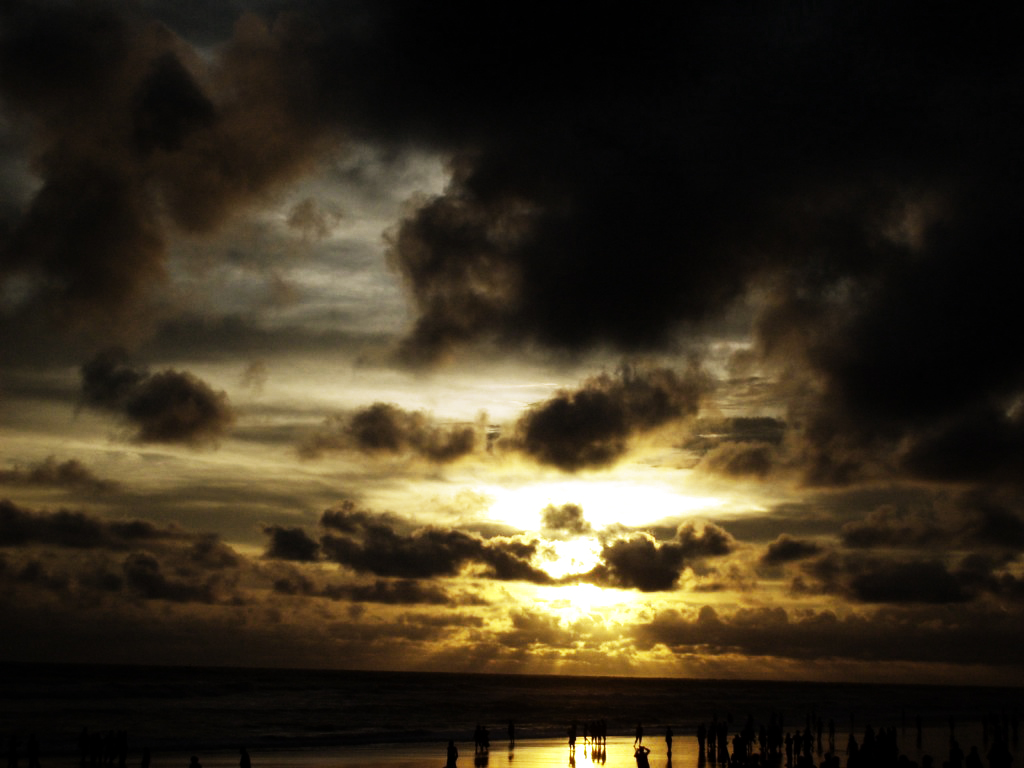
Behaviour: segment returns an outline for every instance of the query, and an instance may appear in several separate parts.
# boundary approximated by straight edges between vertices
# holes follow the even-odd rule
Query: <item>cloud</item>
[[[164,600],[172,602],[189,603],[193,602],[204,603],[215,603],[214,583],[211,579],[200,584],[180,579],[169,578],[164,574],[160,562],[154,557],[145,553],[133,553],[126,558],[123,564],[124,583],[127,588],[145,600]]]
[[[940,522],[933,510],[917,510],[913,512],[888,505],[884,505],[870,512],[864,519],[845,523],[840,530],[840,538],[845,546],[866,549],[880,547],[921,547],[949,542],[951,537],[948,527]]]
[[[849,587],[854,598],[863,602],[886,603],[936,603],[940,604],[964,602],[971,597],[955,575],[949,572],[943,563],[931,560],[925,561],[879,563],[853,574]]]
[[[731,614],[720,613],[710,606],[705,606],[693,617],[671,610],[660,610],[652,620],[637,626],[633,635],[639,648],[651,648],[661,645],[676,653],[712,656],[740,654],[756,658],[787,658],[800,661],[829,660],[832,665],[842,660],[864,660],[873,664],[902,661],[920,663],[985,664],[997,658],[1001,664],[1016,665],[1021,659],[1020,649],[1013,643],[1016,621],[997,614],[973,612],[965,608],[954,615],[938,613],[929,608],[896,611],[888,608],[869,614],[853,613],[843,616],[824,610],[801,614],[778,608],[740,609]]]
[[[404,533],[398,532],[387,517],[377,521],[371,513],[355,510],[351,507],[326,511],[322,521],[325,527],[338,533],[327,533],[321,538],[320,545],[326,558],[362,573],[411,579],[443,576],[452,577],[464,572],[484,578],[500,580],[519,580],[542,584],[551,583],[551,576],[529,564],[537,549],[537,544],[502,538],[485,540],[454,530],[423,528]]]
[[[153,374],[125,365],[123,352],[110,351],[101,353],[81,367],[83,401],[86,405],[117,413],[136,429],[135,439],[141,442],[183,443],[195,446],[214,442],[228,431],[235,418],[225,393],[216,391],[192,374],[169,369]]]
[[[592,526],[584,519],[582,507],[576,504],[569,503],[558,507],[549,504],[542,512],[542,527],[546,533],[565,534],[572,536],[580,536],[589,534],[593,532]]]
[[[580,579],[600,586],[639,590],[645,592],[667,591],[675,588],[683,569],[702,559],[730,554],[735,547],[735,542],[727,532],[711,523],[699,531],[690,523],[679,526],[674,540],[659,544],[651,535],[639,534],[602,545],[601,557],[602,563],[589,572],[569,579]]]
[[[32,140],[25,146],[40,182],[14,207],[0,233],[0,285],[16,279],[27,289],[22,309],[60,332],[83,332],[94,340],[134,340],[152,330],[141,318],[166,278],[166,243],[176,229],[207,231],[281,181],[291,179],[324,148],[320,140],[328,126],[292,108],[296,91],[284,80],[289,69],[281,41],[255,14],[241,17],[232,36],[211,55],[201,55],[171,31],[142,17],[142,10],[105,2],[78,4],[16,2],[5,4],[0,21],[0,95],[17,123]]]
[[[0,500],[0,546],[18,547],[38,544],[80,549],[100,549],[123,550],[147,542],[159,540],[175,540],[183,538],[183,533],[174,529],[160,529],[151,523],[141,520],[125,521],[104,521],[80,511],[60,510],[56,512],[38,512],[18,507],[8,500]]]
[[[42,461],[25,468],[17,468],[9,470],[0,470],[0,484],[44,486],[66,488],[87,493],[96,494],[108,493],[120,487],[117,482],[99,477],[80,461],[76,459],[70,459],[60,462],[52,455]]]
[[[706,376],[694,366],[681,375],[670,369],[658,368],[647,369],[625,366],[614,376],[604,374],[585,381],[578,390],[560,392],[550,399],[532,408],[519,419],[509,443],[537,461],[571,472],[590,467],[608,466],[625,454],[631,437],[695,414],[709,385]]]
[[[862,519],[844,523],[840,530],[840,539],[845,546],[857,549],[910,549],[957,550],[968,548],[1018,553],[1024,550],[1024,520],[1019,511],[984,492],[969,492],[948,503],[934,502],[904,507],[887,503],[873,510]]]
[[[859,603],[905,605],[950,605],[977,601],[986,593],[998,596],[1015,598],[1019,591],[1016,576],[1007,566],[1008,558],[996,559],[988,555],[969,554],[959,559],[958,565],[930,556],[910,557],[830,553],[801,565],[803,573],[810,578],[798,577],[793,581],[793,591],[798,594],[837,594]]]
[[[265,552],[265,557],[282,560],[288,560],[302,562],[312,562],[318,560],[319,544],[308,535],[303,529],[296,527],[286,527],[271,525],[263,526],[263,532],[271,538]]]
[[[310,459],[332,450],[356,450],[370,455],[411,453],[434,463],[445,463],[454,461],[473,452],[478,441],[477,426],[453,426],[446,428],[434,425],[430,416],[423,412],[411,412],[389,403],[376,403],[346,418],[330,417],[322,427],[304,440],[299,449],[300,455]]]
[[[411,579],[377,580],[367,585],[331,585],[325,588],[323,594],[327,597],[355,602],[362,602],[386,604],[409,604],[450,605],[455,602],[447,592],[438,586]]]
[[[804,559],[819,554],[822,550],[821,545],[812,541],[793,538],[787,534],[780,534],[768,547],[760,562],[764,565],[773,566]]]

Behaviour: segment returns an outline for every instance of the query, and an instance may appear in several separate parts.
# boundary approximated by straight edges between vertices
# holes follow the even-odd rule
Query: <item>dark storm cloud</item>
[[[411,412],[389,403],[376,403],[346,418],[338,416],[329,418],[322,427],[304,440],[299,448],[300,455],[313,459],[328,451],[348,449],[371,454],[395,454],[411,453],[436,463],[451,462],[473,452],[477,443],[477,427],[463,425],[446,427],[436,426],[428,414],[421,412]]]
[[[136,429],[135,439],[141,442],[180,443],[196,445],[213,442],[226,433],[234,421],[234,415],[225,393],[215,391],[207,384],[190,373],[168,369],[154,374],[127,366],[121,353],[108,351],[100,354],[81,367],[82,395],[86,405],[117,413]]]
[[[459,575],[465,568],[474,575],[497,580],[519,580],[543,584],[552,582],[551,576],[529,564],[537,550],[536,542],[523,542],[513,539],[497,539],[485,540],[454,530],[423,528],[407,533],[399,531],[387,517],[378,519],[371,513],[350,507],[326,511],[322,523],[330,531],[321,538],[320,545],[326,558],[362,573],[411,579]]]
[[[626,452],[631,437],[694,414],[709,386],[706,376],[695,366],[681,374],[665,368],[649,369],[623,366],[616,375],[603,374],[585,381],[578,390],[560,392],[550,399],[530,409],[517,423],[510,444],[542,463],[570,471],[610,465]]]
[[[551,505],[547,506],[542,512],[542,526],[546,533],[565,534],[576,536],[590,534],[593,530],[591,525],[584,517],[582,507],[576,504],[569,503],[558,507]]]
[[[495,336],[577,347],[606,341],[631,349],[663,340],[671,326],[707,319],[769,270],[796,267],[807,271],[806,287],[817,293],[878,267],[886,249],[876,234],[914,191],[927,183],[958,185],[963,165],[993,160],[1009,142],[1019,98],[1012,86],[1021,61],[1001,19],[976,20],[965,35],[957,6],[932,15],[934,24],[919,23],[926,6],[824,3],[811,10],[710,6],[704,9],[590,7],[586,15],[588,35],[577,34],[578,14],[527,4],[502,9],[500,25],[478,9],[418,14],[398,2],[375,30],[394,58],[389,60],[369,46],[326,56],[333,71],[343,72],[357,53],[381,55],[374,79],[382,94],[394,89],[418,95],[402,105],[366,102],[367,131],[413,130],[397,120],[413,112],[435,142],[473,147],[459,153],[453,184],[407,219],[394,237],[393,257],[413,288],[421,316],[408,348],[411,355],[434,356],[467,339]],[[330,83],[353,102],[352,82],[339,73]],[[523,40],[530,40],[529,57],[516,56]],[[965,114],[979,123],[964,135]]]
[[[129,521],[106,521],[78,511],[60,510],[56,512],[34,511],[21,508],[7,500],[0,500],[0,546],[17,547],[39,544],[82,549],[97,548],[119,550],[127,549],[145,542],[160,540],[175,540],[184,538],[184,534],[176,530],[158,528],[151,523],[139,520]]]
[[[606,587],[631,588],[646,592],[662,591],[674,589],[683,570],[706,558],[723,556],[733,551],[736,543],[727,532],[712,524],[708,524],[699,532],[693,524],[688,523],[679,527],[674,540],[660,544],[648,535],[637,535],[603,544],[601,555],[602,563],[588,573],[570,579],[580,579]]]
[[[120,486],[117,482],[105,479],[99,477],[80,461],[76,459],[70,459],[60,462],[53,456],[49,456],[43,461],[24,468],[17,468],[9,470],[0,470],[0,484],[44,486],[64,488],[82,492],[99,494],[111,492]]]

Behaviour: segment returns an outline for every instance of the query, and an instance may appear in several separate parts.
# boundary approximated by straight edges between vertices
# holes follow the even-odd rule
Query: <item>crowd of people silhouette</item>
[[[922,722],[919,716],[914,719],[915,745],[920,764],[900,750],[900,731],[907,732],[906,716],[900,729],[892,725],[876,728],[869,724],[849,730],[843,750],[836,746],[836,722],[820,718],[809,712],[803,725],[787,728],[781,714],[772,713],[766,722],[757,723],[752,715],[748,715],[737,729],[730,713],[720,718],[717,712],[690,731],[697,741],[697,768],[720,766],[724,768],[931,768],[1011,768],[1018,743],[1018,722],[1016,716],[989,714],[981,720],[982,744],[970,744],[965,752],[953,717],[948,723],[948,749],[938,762],[930,755],[922,753]],[[80,768],[128,768],[127,732],[123,731],[95,732],[83,728],[78,740]],[[576,765],[576,752],[580,734],[590,763],[603,766],[607,758],[608,725],[605,719],[570,722],[567,730],[570,768]],[[27,768],[41,768],[40,749],[35,734],[12,734],[8,740],[7,768],[21,768],[23,757]],[[474,731],[474,765],[480,768],[487,765],[491,743],[488,725],[478,724]],[[651,768],[652,750],[644,741],[644,723],[636,722],[632,746],[637,768]],[[666,768],[671,768],[676,733],[671,725],[664,725]],[[457,768],[459,752],[454,739],[448,741],[445,768]],[[516,723],[506,722],[510,762],[516,745]],[[246,746],[239,747],[239,768],[253,768]],[[140,768],[150,768],[150,750],[144,747],[141,754]],[[203,768],[197,756],[193,755],[187,768]]]
[[[919,764],[900,751],[897,727],[892,726],[876,729],[869,724],[849,733],[845,746],[845,763],[836,743],[836,722],[808,714],[804,728],[785,729],[782,716],[773,713],[764,724],[747,715],[741,728],[731,729],[732,715],[720,718],[715,712],[709,722],[700,722],[693,732],[697,742],[697,767],[718,766],[733,768],[840,768],[845,764],[846,768],[939,768],[932,756],[923,754]],[[1018,737],[1016,717],[992,715],[984,719],[983,753],[975,744],[965,754],[956,737],[954,720],[949,721],[949,754],[941,762],[941,768],[1005,768],[1011,768]],[[576,765],[576,750],[581,729],[583,743],[589,748],[588,757],[594,765],[603,765],[606,760],[607,724],[605,720],[571,721],[567,729],[570,768]],[[650,768],[652,751],[644,742],[645,728],[639,721],[633,732],[633,750],[637,768]],[[667,724],[664,737],[667,766],[671,768],[675,730]],[[486,726],[476,726],[477,753],[487,750]],[[922,742],[921,717],[917,717],[915,746],[920,753]],[[515,726],[510,720],[508,727],[510,760],[515,741]],[[456,768],[454,745],[450,741],[446,768]]]

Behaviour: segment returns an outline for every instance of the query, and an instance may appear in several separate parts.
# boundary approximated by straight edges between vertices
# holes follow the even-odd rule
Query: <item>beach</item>
[[[636,768],[632,736],[610,736],[603,748],[580,740],[571,752],[566,739],[547,738],[518,740],[512,750],[504,740],[493,744],[486,754],[475,754],[472,741],[456,743],[459,750],[458,768]],[[381,743],[300,749],[250,750],[253,768],[444,768],[447,744],[440,742],[408,742],[404,743]],[[651,768],[695,768],[699,764],[696,737],[692,734],[679,734],[673,740],[673,752],[669,759],[662,734],[653,734],[643,742],[651,751],[649,757]],[[922,747],[916,747],[916,732],[905,733],[900,741],[900,752],[919,764],[924,754],[930,754],[939,766],[948,754],[948,728],[934,727],[923,730]],[[238,768],[239,752],[234,749],[198,754],[202,768]],[[151,768],[188,768],[190,755],[182,751],[152,754]],[[983,735],[979,727],[960,727],[958,737],[966,749],[974,741],[981,747]],[[79,762],[65,757],[45,761],[46,765],[60,768],[77,766]],[[842,747],[838,749],[842,764],[846,765],[845,744],[848,734],[842,734]],[[139,765],[134,754],[129,766]],[[705,761],[704,766],[717,765]]]
[[[246,745],[254,768],[444,767],[448,740],[456,742],[459,768],[588,768],[634,768],[635,727],[642,722],[651,768],[696,768],[698,761],[697,728],[714,720],[725,724],[731,740],[749,718],[756,726],[777,722],[783,734],[822,729],[822,743],[813,750],[816,765],[828,750],[828,729],[834,728],[834,749],[845,767],[849,735],[862,743],[866,729],[892,729],[901,753],[919,764],[926,753],[938,767],[948,756],[951,730],[966,753],[973,743],[983,756],[995,730],[1002,727],[1017,754],[1017,712],[1021,690],[1004,688],[759,681],[617,678],[258,669],[2,665],[0,673],[5,695],[0,701],[0,734],[15,738],[23,767],[30,736],[37,740],[43,768],[120,766],[141,768],[143,750],[150,752],[149,768],[188,768],[190,755],[197,755],[203,768],[239,767],[239,746]],[[607,741],[597,749],[583,726],[599,719],[607,723]],[[474,729],[481,725],[489,728],[490,748],[485,754],[474,753]],[[516,742],[510,750],[506,730],[510,719],[515,725]],[[671,762],[664,738],[667,727],[674,731]],[[567,733],[577,723],[576,750],[570,750]]]

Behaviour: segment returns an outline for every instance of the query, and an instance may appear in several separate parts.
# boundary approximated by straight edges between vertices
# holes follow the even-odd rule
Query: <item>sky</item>
[[[1024,363],[1018,262],[1024,244],[1020,11],[942,2],[545,3],[396,0],[11,0],[0,7],[0,608],[0,659],[17,660],[1024,685]]]

